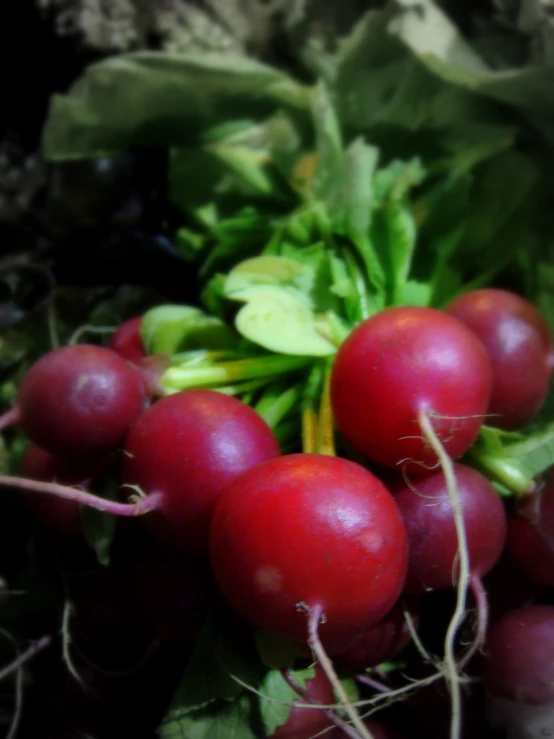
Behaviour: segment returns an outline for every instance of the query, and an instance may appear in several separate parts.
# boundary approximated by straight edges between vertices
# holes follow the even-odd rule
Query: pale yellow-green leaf
[[[226,279],[224,289],[226,296],[233,299],[244,300],[249,300],[250,288],[261,286],[273,286],[292,289],[304,293],[309,292],[314,280],[313,270],[308,266],[291,258],[276,256],[262,256],[245,260],[231,270]]]
[[[256,291],[252,290],[250,299],[238,313],[235,321],[237,330],[246,338],[269,350],[285,354],[303,356],[328,356],[336,351],[335,345],[324,336],[325,326],[324,319],[319,318],[298,298],[278,288],[260,288]]]

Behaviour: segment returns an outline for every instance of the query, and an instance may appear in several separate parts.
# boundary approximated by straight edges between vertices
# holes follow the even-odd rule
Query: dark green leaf
[[[157,730],[157,735],[162,739],[261,739],[253,727],[254,721],[254,706],[249,696],[244,695],[231,702],[213,704],[199,711],[194,711],[189,714],[178,717],[168,716]]]
[[[551,93],[554,80],[554,70],[550,64],[529,64],[520,69],[514,69],[512,64],[506,64],[504,69],[492,70],[464,38],[461,32],[432,0],[394,0],[399,11],[389,24],[389,31],[402,41],[432,72],[448,82],[514,106],[526,114],[530,122],[553,142],[552,124],[554,120],[554,99]]]
[[[475,183],[471,195],[474,206],[468,222],[465,240],[470,243],[472,248],[480,249],[487,246],[498,231],[522,205],[537,182],[538,178],[537,168],[529,158],[515,150],[511,150],[495,157],[482,166],[475,175]]]
[[[341,47],[336,59],[337,73],[334,79],[333,92],[342,123],[351,131],[369,133],[371,140],[382,147],[386,156],[421,156],[424,161],[446,154],[456,154],[468,150],[478,153],[500,145],[507,146],[506,139],[517,128],[514,122],[507,122],[498,106],[453,83],[442,79],[423,64],[404,37],[402,20],[407,13],[427,17],[424,3],[410,1],[408,10],[403,8],[404,3],[389,2],[384,10],[370,10],[363,17]],[[448,49],[452,37],[437,32],[435,42],[441,49]],[[436,30],[429,24],[429,35]]]
[[[269,632],[258,629],[255,634],[255,640],[257,649],[263,664],[268,667],[276,669],[292,667],[299,653],[299,647],[298,643],[275,635]]]
[[[95,552],[99,563],[104,566],[110,565],[110,557],[111,547],[116,533],[117,517],[86,506],[80,506],[81,522],[86,542]],[[102,491],[102,496],[110,500],[119,500],[119,488],[117,482],[109,477],[104,484]]]
[[[217,124],[238,119],[261,120],[281,108],[308,109],[309,95],[307,89],[276,69],[247,58],[221,55],[187,55],[141,51],[110,58],[90,66],[67,95],[56,95],[52,98],[50,110],[43,134],[43,149],[46,158],[51,161],[103,156],[139,146],[190,147],[202,142],[205,131]]]
[[[225,633],[213,617],[209,617],[200,635],[164,721],[165,723],[176,721],[190,712],[219,700],[232,701],[239,696],[243,689],[237,681],[233,679],[233,675],[251,685],[257,685],[263,672],[254,648],[241,643],[237,643],[233,636]]]
[[[106,566],[110,564],[110,552],[112,543],[115,535],[116,521],[116,517],[102,512],[84,505],[81,509],[81,521],[86,541],[89,545],[95,551],[98,561],[101,565]]]

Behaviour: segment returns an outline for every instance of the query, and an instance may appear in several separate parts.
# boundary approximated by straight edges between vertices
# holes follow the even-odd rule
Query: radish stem
[[[330,380],[331,374],[329,368],[325,376],[323,388],[320,401],[319,413],[317,427],[317,446],[316,448],[318,453],[332,456],[336,456],[336,452],[334,438],[334,421],[330,395]]]
[[[8,486],[43,494],[50,494],[70,500],[74,500],[78,503],[110,514],[127,517],[146,514],[161,507],[162,497],[161,493],[153,493],[140,499],[137,503],[120,503],[95,495],[74,487],[62,485],[57,483],[40,481],[16,477],[0,475],[0,485]]]

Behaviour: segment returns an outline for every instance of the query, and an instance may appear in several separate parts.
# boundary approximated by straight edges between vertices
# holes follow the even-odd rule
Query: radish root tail
[[[308,643],[317,661],[325,673],[335,692],[337,698],[356,730],[358,739],[375,739],[364,724],[358,712],[351,702],[339,678],[336,673],[332,663],[324,648],[319,636],[319,625],[323,616],[323,610],[319,605],[312,609],[308,609],[308,632],[309,636]]]
[[[455,653],[456,639],[466,615],[467,594],[470,581],[470,567],[465,527],[452,460],[446,451],[434,429],[428,414],[420,413],[418,419],[421,430],[429,445],[436,454],[445,478],[448,493],[452,506],[458,544],[459,575],[458,576],[456,605],[445,636],[443,672],[450,692],[451,704],[450,739],[460,739],[462,722],[461,689],[461,679]]]

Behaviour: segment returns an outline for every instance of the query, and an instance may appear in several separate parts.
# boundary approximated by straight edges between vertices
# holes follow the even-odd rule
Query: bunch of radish
[[[550,607],[538,606],[524,616],[508,615],[494,626],[488,643],[488,598],[481,579],[495,567],[504,552],[508,527],[508,549],[516,565],[538,585],[554,585],[554,487],[548,478],[528,491],[507,527],[507,509],[489,477],[473,465],[471,451],[483,425],[514,431],[533,420],[543,404],[550,386],[554,349],[544,317],[526,300],[504,290],[484,289],[465,293],[443,309],[408,306],[386,308],[358,324],[340,345],[328,368],[314,435],[310,436],[310,414],[303,416],[304,445],[283,454],[274,431],[250,403],[226,392],[225,383],[166,392],[163,384],[164,358],[146,358],[139,317],[121,327],[106,347],[80,344],[54,349],[31,366],[22,380],[14,407],[5,414],[2,426],[16,425],[31,442],[21,464],[21,477],[0,477],[0,484],[21,490],[27,506],[46,524],[64,535],[78,536],[80,508],[87,505],[114,516],[134,517],[145,533],[175,557],[207,562],[221,597],[252,626],[298,644],[299,654],[312,655],[325,688],[320,699],[313,684],[299,689],[301,699],[328,707],[291,709],[290,726],[279,726],[272,737],[308,737],[333,724],[338,735],[369,738],[389,735],[375,723],[363,721],[336,673],[358,674],[394,658],[411,639],[418,622],[419,599],[434,591],[456,589],[457,598],[437,673],[446,679],[452,705],[450,736],[455,739],[463,734],[462,699],[463,670],[484,650],[488,660],[485,678],[493,696],[491,720],[498,725],[497,699],[541,706],[541,720],[551,726],[552,690],[532,686],[552,678],[538,678],[538,652],[522,648],[517,668],[496,666],[494,660],[514,659],[504,653],[513,620],[519,645],[539,637],[550,644],[554,623]],[[120,497],[114,501],[84,489],[115,465],[119,473]],[[477,605],[477,624],[464,647],[459,633],[468,627],[468,592]],[[535,733],[510,729],[514,738],[540,736]],[[508,686],[506,675],[515,670],[519,678]]]

